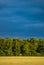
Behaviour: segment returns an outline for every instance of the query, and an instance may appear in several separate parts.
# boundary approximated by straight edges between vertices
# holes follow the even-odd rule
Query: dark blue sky
[[[25,38],[32,37],[40,37],[44,38],[44,0],[0,0],[0,36],[3,37],[21,37]]]

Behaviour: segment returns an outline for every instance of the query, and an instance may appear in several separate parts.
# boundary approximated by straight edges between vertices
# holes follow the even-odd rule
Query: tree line
[[[44,39],[39,39],[41,38],[37,39],[39,38],[30,38],[26,39],[16,38],[0,38],[0,56],[44,56]]]

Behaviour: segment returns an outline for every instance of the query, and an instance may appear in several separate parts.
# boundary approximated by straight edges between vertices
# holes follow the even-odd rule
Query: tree
[[[39,44],[37,50],[37,52],[41,54],[42,55],[44,55],[44,40],[40,39],[39,40]]]

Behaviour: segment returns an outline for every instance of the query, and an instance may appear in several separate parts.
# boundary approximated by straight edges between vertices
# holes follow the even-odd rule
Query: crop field
[[[0,65],[44,65],[44,57],[0,57]]]

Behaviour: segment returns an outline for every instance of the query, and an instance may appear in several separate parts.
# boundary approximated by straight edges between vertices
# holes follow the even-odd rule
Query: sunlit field
[[[44,57],[0,57],[0,65],[44,65]]]

